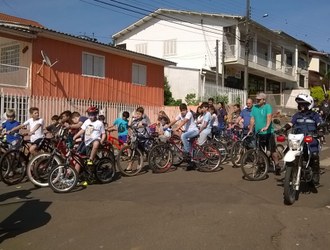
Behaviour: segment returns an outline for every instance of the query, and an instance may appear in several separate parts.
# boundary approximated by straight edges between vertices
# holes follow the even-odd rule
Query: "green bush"
[[[198,105],[200,101],[197,97],[196,99],[196,94],[190,93],[192,94],[187,94],[185,98],[185,100],[188,106],[189,105]]]
[[[228,96],[229,95],[220,95],[213,97],[215,101],[215,103],[224,102],[224,104],[228,104],[229,101]]]
[[[315,87],[311,87],[310,92],[311,90],[311,96],[314,98],[312,99],[316,99],[320,102],[324,100],[324,92],[322,87],[320,86],[313,86]],[[327,92],[329,95],[330,97],[330,93],[328,90]]]

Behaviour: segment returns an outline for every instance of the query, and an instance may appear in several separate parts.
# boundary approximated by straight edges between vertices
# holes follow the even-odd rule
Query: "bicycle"
[[[197,169],[202,172],[211,172],[216,171],[220,169],[221,159],[221,154],[217,147],[210,143],[205,143],[202,145],[200,145],[196,142],[199,135],[189,139],[192,145],[190,150],[191,162],[195,164]],[[170,142],[158,145],[157,147],[161,148],[165,152],[169,152],[169,151],[178,153],[181,155],[181,159],[184,159],[184,151],[182,146],[176,143],[172,144],[171,140],[168,141]],[[166,154],[166,159],[170,159],[170,154]],[[158,157],[163,158],[164,155],[159,154]]]
[[[148,155],[153,146],[157,145],[158,141],[157,136],[158,138],[158,133],[150,134],[147,129],[146,129],[144,134],[141,134],[136,127],[130,127],[132,134],[129,136],[127,145],[122,148],[119,152],[117,158],[117,167],[120,172],[125,176],[134,176],[140,173],[143,168],[144,157],[145,155],[147,160]]]
[[[35,156],[28,162],[27,169],[27,175],[29,179],[35,186],[44,187],[48,186],[48,175],[53,166],[58,165],[64,162],[66,157],[67,151],[65,141],[65,137],[64,133],[65,129],[63,126],[53,140],[55,145],[51,152],[44,152],[40,153]]]
[[[17,133],[19,139],[15,141],[11,144],[11,148],[1,157],[0,162],[1,169],[0,173],[0,177],[2,181],[8,185],[13,185],[18,183],[22,181],[25,177],[27,173],[26,172],[27,167],[30,156],[29,147],[30,149],[30,140],[25,140],[24,135]],[[49,150],[50,146],[49,145],[49,139],[43,138],[39,145],[40,150]]]
[[[247,150],[243,155],[241,161],[240,166],[244,177],[249,180],[253,181],[257,181],[262,180],[266,178],[269,170],[271,164],[275,172],[275,163],[273,159],[270,151],[267,151],[266,145],[261,145],[263,144],[260,140],[260,130],[254,135],[255,144],[255,148]],[[279,160],[280,172],[284,172],[285,165],[283,161],[283,154],[278,154]]]
[[[95,158],[93,166],[88,166],[87,163],[89,156],[80,154],[73,147],[73,142],[69,140],[67,143],[68,152],[66,156],[66,161],[53,167],[50,172],[48,178],[48,183],[50,187],[54,192],[59,193],[63,193],[70,192],[77,184],[79,179],[91,183],[98,182],[103,184],[110,183],[113,179],[116,173],[115,165],[113,159],[109,158]],[[79,174],[75,168],[75,164],[79,164],[80,168]]]

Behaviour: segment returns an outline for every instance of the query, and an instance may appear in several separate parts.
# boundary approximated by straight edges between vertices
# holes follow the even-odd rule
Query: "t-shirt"
[[[6,121],[2,124],[2,128],[6,130],[7,131],[8,131],[20,125],[20,122],[16,121],[17,120],[13,120],[11,121],[8,120]],[[6,140],[9,144],[10,143],[18,139],[19,139],[19,137],[14,135],[15,134],[9,134],[6,136]]]
[[[194,119],[192,114],[189,110],[184,117],[180,114],[176,117],[176,121],[183,121],[184,119],[188,119],[188,122],[183,126],[185,126],[184,129],[186,132],[195,130],[198,131],[198,129],[195,122],[194,123]]]
[[[203,116],[203,119],[202,124],[207,123],[207,127],[206,125],[205,129],[211,129],[211,119],[212,121],[211,117],[211,113],[210,112],[206,112]]]
[[[124,120],[123,118],[118,118],[114,121],[113,125],[116,125],[117,127],[118,132],[118,136],[127,135],[128,133],[128,120]]]
[[[86,146],[87,146],[95,140],[101,139],[101,135],[105,133],[105,130],[103,122],[99,120],[93,121],[92,121],[89,119],[87,119],[83,124],[81,127],[81,129],[85,131],[84,139]]]
[[[255,131],[257,132],[259,131],[266,126],[267,122],[267,115],[273,114],[272,113],[272,109],[271,105],[267,104],[262,105],[264,106],[254,105],[251,112],[251,117],[253,117],[255,122]],[[262,134],[266,134],[273,133],[274,130],[273,127],[272,123],[271,123],[267,130],[259,133]]]
[[[42,125],[35,131],[33,135],[30,136],[30,141],[33,142],[34,142],[39,139],[44,137],[44,132],[43,134],[44,127],[44,123],[43,119],[39,118],[37,120],[33,120],[33,118],[31,118],[29,119],[23,123],[23,125],[28,127],[30,132],[36,127],[34,126],[40,125],[38,124]]]
[[[245,108],[241,111],[240,115],[243,120],[243,127],[246,128],[249,126],[250,122],[252,108]]]
[[[222,108],[223,109],[219,109],[218,112],[218,120],[219,126],[222,126],[223,128],[225,121],[224,119],[227,114],[226,110]]]
[[[216,112],[215,114],[214,112],[211,116],[211,126],[218,127],[218,120]]]

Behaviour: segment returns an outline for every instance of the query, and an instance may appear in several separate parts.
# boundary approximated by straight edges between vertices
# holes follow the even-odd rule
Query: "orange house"
[[[58,97],[95,100],[100,101],[146,105],[162,106],[164,101],[164,66],[175,65],[175,63],[98,42],[92,39],[83,38],[47,29],[38,23],[28,20],[6,15],[0,13],[0,84],[1,92],[38,96]]]

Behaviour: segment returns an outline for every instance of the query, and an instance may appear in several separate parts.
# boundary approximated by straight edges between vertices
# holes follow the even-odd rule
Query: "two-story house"
[[[133,104],[162,106],[164,101],[164,67],[175,64],[166,60],[112,46],[108,44],[100,43],[95,40],[79,37],[48,29],[36,22],[0,13],[0,85],[2,92],[23,94],[29,96],[39,96],[71,98]]]
[[[309,53],[309,73],[308,82],[310,87],[314,86],[318,86],[323,85],[321,86],[325,88],[325,90],[330,90],[330,54],[325,52],[316,51],[310,50]]]
[[[315,49],[302,41],[298,40],[283,32],[271,30],[251,20],[247,24],[245,16],[239,16],[163,9],[159,9],[112,36],[116,45],[134,51],[177,62],[177,67],[169,66],[165,67],[165,75],[169,81],[174,98],[184,99],[186,94],[195,93],[202,98],[223,94],[222,86],[239,89],[244,89],[244,80],[245,60],[247,56],[248,80],[248,94],[252,95],[259,91],[272,92],[276,98],[272,101],[279,105],[283,105],[284,99],[274,94],[281,94],[285,89],[308,88],[308,51]]]

